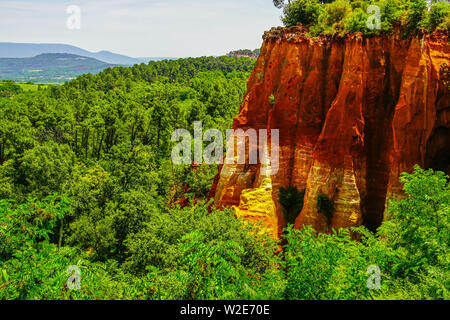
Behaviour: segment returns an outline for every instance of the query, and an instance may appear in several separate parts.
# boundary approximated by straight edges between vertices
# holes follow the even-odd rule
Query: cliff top
[[[300,25],[289,27],[274,27],[269,30],[264,32],[262,38],[269,41],[284,40],[288,42],[315,41],[321,42],[330,41],[342,41],[346,39],[362,39],[367,38],[392,36],[393,35],[403,38],[422,36],[426,36],[432,38],[441,39],[449,41],[450,31],[445,29],[437,29],[431,32],[430,32],[423,28],[417,28],[414,33],[406,33],[406,30],[399,25],[395,27],[389,32],[384,32],[369,34],[364,34],[363,32],[327,34],[320,34],[316,36],[312,35],[309,27],[298,24]]]

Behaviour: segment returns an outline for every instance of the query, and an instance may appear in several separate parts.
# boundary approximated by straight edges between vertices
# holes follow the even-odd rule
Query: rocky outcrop
[[[275,235],[279,235],[285,224],[283,210],[278,200],[279,187],[295,186],[299,190],[305,190],[304,205],[295,222],[296,228],[308,223],[320,231],[363,224],[373,230],[381,224],[388,199],[401,194],[400,173],[411,170],[415,164],[449,171],[450,139],[450,96],[448,88],[441,80],[440,66],[450,63],[450,48],[448,35],[443,33],[419,34],[405,38],[401,32],[365,38],[361,34],[348,35],[344,38],[329,37],[309,38],[300,27],[288,28],[275,28],[265,34],[261,53],[248,83],[248,90],[239,114],[234,121],[233,128],[280,129],[279,172],[272,176],[262,176],[261,165],[222,165],[211,191],[216,206],[233,206],[237,216],[260,221]],[[330,220],[318,210],[317,198],[319,194],[325,195],[333,202],[334,210]]]

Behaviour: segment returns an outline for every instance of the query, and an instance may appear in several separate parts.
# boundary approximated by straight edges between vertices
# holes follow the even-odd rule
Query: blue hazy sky
[[[259,48],[262,42],[262,35],[264,31],[281,24],[280,17],[281,11],[273,6],[272,0],[100,0],[0,0],[0,42],[64,43],[78,46],[91,51],[107,50],[136,57],[180,57],[224,54],[234,49]],[[81,10],[81,30],[71,30],[66,27],[66,22],[69,16],[66,11],[69,5],[78,5]]]

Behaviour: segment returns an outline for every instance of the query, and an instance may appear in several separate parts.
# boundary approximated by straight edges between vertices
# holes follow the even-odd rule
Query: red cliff
[[[448,35],[443,33],[421,34],[406,38],[400,33],[370,37],[357,34],[339,38],[322,37],[310,39],[300,27],[288,28],[275,28],[265,34],[261,53],[248,83],[248,90],[239,114],[235,119],[233,128],[280,129],[280,169],[274,176],[261,176],[260,165],[222,165],[211,192],[217,206],[234,206],[237,216],[262,221],[275,235],[280,233],[285,224],[283,212],[278,200],[279,187],[293,186],[305,192],[304,205],[296,220],[296,228],[308,223],[320,231],[336,228],[363,225],[373,230],[380,225],[384,217],[387,200],[401,194],[400,173],[411,170],[415,164],[450,172],[450,92],[442,79],[441,66],[450,63],[450,48]],[[330,221],[318,211],[317,194],[325,194],[333,203],[334,211]]]

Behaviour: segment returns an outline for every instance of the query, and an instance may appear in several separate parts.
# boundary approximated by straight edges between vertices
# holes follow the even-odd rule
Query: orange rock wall
[[[445,63],[450,65],[450,45],[446,33],[422,34],[404,39],[400,33],[373,37],[364,37],[358,34],[340,38],[321,37],[314,39],[307,37],[300,27],[287,29],[275,28],[265,34],[260,56],[248,83],[248,90],[239,114],[234,121],[233,128],[280,129],[280,169],[275,176],[261,176],[260,165],[222,165],[211,191],[216,207],[233,206],[238,217],[261,221],[275,235],[279,235],[285,224],[283,210],[278,202],[279,187],[295,186],[299,190],[306,189],[303,210],[299,212],[295,225],[311,224],[319,231],[364,224],[373,231],[381,224],[388,198],[401,194],[400,172],[411,171],[415,163],[427,168],[443,164],[450,153],[450,93],[440,79],[440,66]],[[329,224],[324,215],[317,211],[317,194],[326,194],[333,202],[335,210]],[[272,94],[276,102],[269,103]]]

